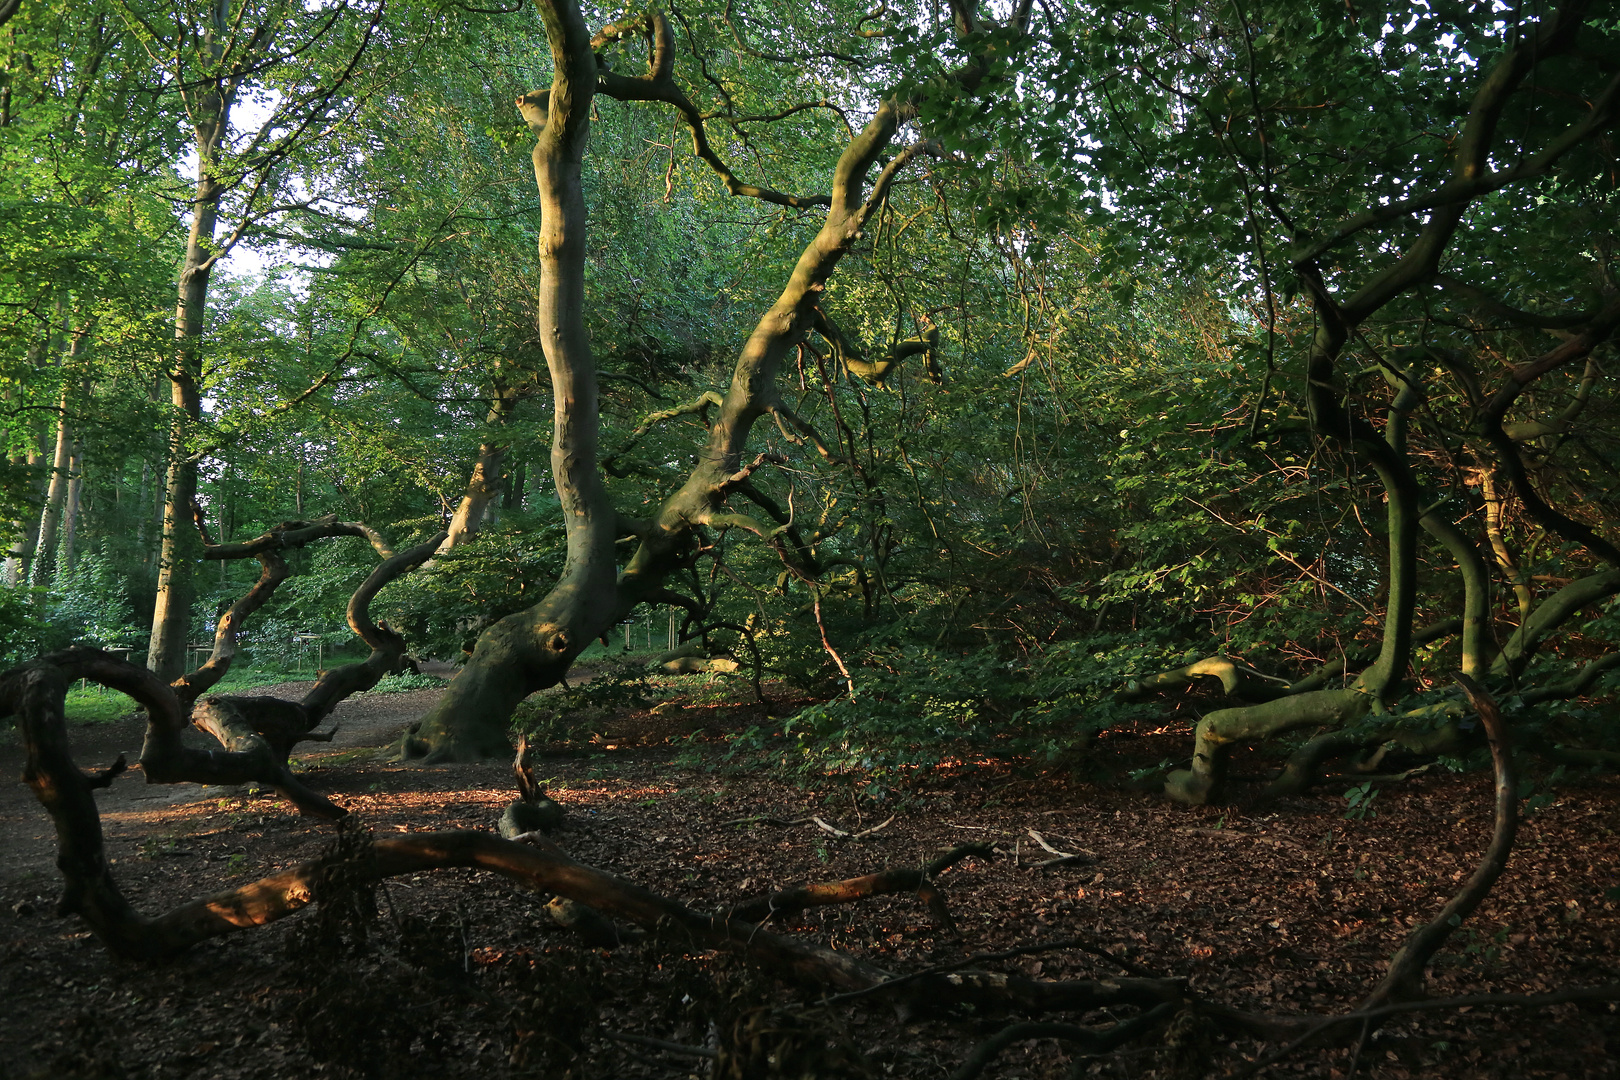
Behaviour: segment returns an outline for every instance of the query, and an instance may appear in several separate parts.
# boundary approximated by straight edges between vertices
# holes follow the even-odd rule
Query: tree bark
[[[29,584],[29,567],[35,551],[40,517],[28,512],[22,519],[13,523],[16,538],[8,550],[3,571],[5,585],[9,588],[17,588]],[[45,460],[42,452],[29,452],[22,461],[31,471],[39,469]]]
[[[65,574],[72,574],[76,568],[77,558],[77,535],[83,489],[83,454],[77,441],[69,465],[70,474],[68,491],[63,512],[62,535],[60,546],[60,571]]]
[[[50,478],[36,536],[35,549],[29,572],[29,583],[36,588],[49,586],[54,576],[59,525],[68,487],[70,466],[72,455],[72,435],[68,418],[69,394],[67,380],[64,379],[60,400]]]

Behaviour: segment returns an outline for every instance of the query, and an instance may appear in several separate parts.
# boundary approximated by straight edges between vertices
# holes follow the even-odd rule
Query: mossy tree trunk
[[[1331,729],[1397,708],[1411,660],[1416,607],[1417,531],[1421,526],[1455,558],[1463,582],[1462,665],[1467,676],[1519,673],[1540,641],[1582,607],[1620,590],[1620,579],[1613,571],[1584,578],[1531,612],[1498,656],[1491,650],[1489,572],[1480,548],[1435,507],[1422,509],[1419,482],[1406,446],[1408,416],[1423,405],[1424,390],[1415,373],[1380,363],[1395,393],[1382,429],[1346,407],[1339,359],[1365,322],[1399,298],[1433,282],[1469,207],[1491,186],[1490,157],[1504,109],[1538,65],[1573,48],[1583,17],[1579,5],[1568,5],[1519,37],[1482,76],[1459,133],[1449,145],[1449,177],[1427,204],[1428,215],[1395,260],[1350,289],[1329,287],[1355,276],[1327,259],[1337,245],[1374,219],[1350,219],[1316,237],[1299,234],[1292,266],[1312,300],[1318,323],[1307,357],[1305,396],[1313,430],[1369,465],[1380,480],[1386,504],[1388,598],[1378,659],[1343,689],[1315,688],[1267,702],[1210,712],[1197,725],[1192,763],[1168,776],[1164,792],[1175,801],[1199,804],[1222,797],[1230,747],[1303,728],[1326,727],[1331,733],[1307,745],[1272,793],[1297,789],[1323,754],[1353,748],[1358,739],[1333,735]],[[1620,566],[1620,552],[1586,527],[1546,505],[1530,483],[1517,444],[1503,429],[1503,416],[1525,387],[1545,373],[1586,357],[1620,325],[1620,303],[1613,303],[1576,323],[1581,331],[1541,358],[1510,367],[1508,376],[1477,412],[1480,433],[1496,449],[1501,466],[1531,516],[1548,529],[1587,548],[1599,558]],[[1552,142],[1549,153],[1560,153],[1597,135],[1612,118],[1612,101]],[[1362,741],[1401,737],[1429,744],[1444,742],[1449,733],[1402,732],[1398,714],[1389,723],[1372,723]]]

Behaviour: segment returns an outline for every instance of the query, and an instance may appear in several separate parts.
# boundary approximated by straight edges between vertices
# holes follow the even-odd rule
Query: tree
[[[996,54],[1024,32],[1031,9],[1022,6],[1006,31],[980,19],[969,5],[953,9],[954,28],[968,57],[961,68],[928,84],[886,94],[867,123],[839,153],[827,195],[802,197],[741,182],[709,143],[705,119],[675,80],[675,37],[668,17],[655,10],[589,35],[581,12],[569,3],[541,6],[555,66],[551,88],[520,97],[518,106],[538,139],[532,156],[541,203],[539,327],[554,390],[552,470],[567,527],[568,557],[561,577],[549,597],[525,612],[505,618],[483,634],[464,673],[435,710],[405,739],[406,754],[437,758],[504,753],[506,719],[527,694],[558,681],[585,646],[643,600],[691,604],[663,587],[668,575],[688,561],[702,527],[740,527],[768,539],[789,533],[791,522],[768,525],[721,509],[733,492],[743,492],[768,513],[777,506],[750,483],[765,458],[744,462],[744,449],[755,421],[766,414],[828,454],[827,444],[789,407],[774,385],[783,358],[825,317],[816,307],[829,278],[887,197],[894,180],[912,161],[939,148],[924,135],[890,150],[925,102],[951,102],[1000,85],[1007,61]],[[796,208],[826,206],[825,218],[801,254],[784,290],[760,320],[741,352],[727,394],[714,401],[703,399],[683,411],[717,410],[698,465],[650,519],[635,520],[615,510],[604,483],[599,452],[598,386],[584,315],[585,212],[581,180],[591,101],[597,93],[624,100],[658,101],[671,105],[692,132],[694,151],[719,172],[729,191]],[[632,36],[647,44],[646,73],[630,77],[614,72],[596,53]],[[639,548],[620,572],[614,544],[626,530],[639,539]],[[915,27],[896,32],[907,42],[919,33]]]
[[[275,2],[232,10],[228,0],[197,7],[180,4],[159,13],[122,9],[184,111],[198,165],[195,188],[189,203],[190,228],[180,272],[174,325],[175,357],[167,374],[172,405],[162,544],[148,665],[169,679],[180,673],[190,625],[192,544],[188,515],[196,493],[198,453],[191,436],[202,416],[205,364],[201,349],[210,276],[217,263],[266,219],[292,211],[320,211],[320,193],[300,197],[283,189],[286,159],[309,151],[354,94],[361,61],[384,15],[381,3],[363,20],[350,20],[347,4],[309,8]],[[256,92],[275,99],[255,131],[240,139],[232,139],[232,116],[242,94]],[[215,237],[221,206],[228,196],[238,199],[235,224],[224,238]]]
[[[1457,634],[1463,672],[1520,686],[1530,702],[1583,693],[1615,662],[1612,645],[1570,677],[1530,665],[1550,636],[1584,609],[1620,590],[1616,549],[1597,532],[1609,517],[1600,505],[1556,507],[1573,493],[1552,462],[1561,449],[1585,471],[1607,457],[1591,440],[1565,447],[1547,439],[1579,415],[1607,442],[1606,419],[1589,410],[1593,357],[1620,324],[1612,262],[1612,186],[1604,133],[1613,125],[1619,84],[1599,58],[1614,48],[1614,26],[1585,3],[1565,3],[1537,18],[1421,3],[1368,15],[1261,3],[1216,9],[1104,5],[1098,26],[1068,39],[1094,70],[1112,72],[1081,110],[1105,190],[1119,200],[1126,229],[1142,239],[1172,233],[1199,263],[1222,265],[1257,293],[1265,376],[1250,407],[1254,437],[1290,446],[1304,430],[1375,479],[1385,508],[1381,638],[1376,648],[1290,685],[1228,684],[1237,706],[1212,712],[1199,722],[1192,766],[1169,777],[1167,793],[1189,803],[1220,797],[1229,747],[1304,727],[1331,729],[1302,748],[1272,792],[1307,784],[1323,757],[1390,744],[1429,752],[1458,745],[1463,701],[1414,698],[1409,680],[1417,643]],[[1556,545],[1574,581],[1532,603],[1497,526],[1507,491]],[[1517,580],[1521,609],[1497,610],[1485,549]],[[1309,306],[1314,325],[1288,338],[1281,317],[1297,292]],[[1436,629],[1424,632],[1416,620],[1425,586],[1440,610]],[[1424,567],[1418,532],[1434,538],[1445,561]],[[1291,369],[1297,389],[1272,380]],[[1179,686],[1202,673],[1182,670]]]

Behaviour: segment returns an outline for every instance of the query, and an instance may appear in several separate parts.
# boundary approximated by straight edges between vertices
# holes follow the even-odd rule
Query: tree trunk
[[[201,94],[192,104],[198,155],[198,178],[192,208],[192,220],[178,290],[175,324],[176,354],[169,377],[172,404],[158,579],[147,665],[166,682],[183,675],[193,593],[192,566],[201,547],[190,516],[197,483],[197,466],[188,446],[190,431],[201,415],[199,350],[210,274],[215,258],[212,250],[221,187],[213,173],[221,141],[227,129],[230,102],[217,85]]]
[[[569,0],[551,0],[541,4],[557,72],[548,98],[536,92],[518,100],[538,139],[532,158],[542,206],[538,327],[552,377],[554,396],[553,474],[567,529],[568,560],[555,588],[539,605],[496,622],[481,636],[465,668],[430,714],[402,739],[402,754],[434,760],[484,757],[508,754],[507,721],[523,698],[560,680],[578,653],[639,603],[661,592],[665,577],[683,561],[696,527],[710,523],[730,491],[749,477],[741,456],[754,420],[770,411],[798,422],[778,396],[774,380],[783,358],[813,325],[823,286],[886,193],[891,180],[923,147],[921,143],[894,156],[863,200],[868,174],[911,108],[889,99],[840,156],[825,222],[802,254],[783,292],[746,342],[704,451],[684,486],[664,502],[654,520],[639,526],[643,544],[621,574],[615,569],[614,540],[628,530],[608,500],[598,462],[597,382],[583,319],[585,211],[579,176],[590,101],[598,85],[615,98],[673,101],[668,22],[657,13],[647,18],[656,49],[650,75],[635,80],[598,69],[580,12]],[[726,515],[727,523],[766,532],[742,515]]]
[[[519,461],[509,469],[502,502],[502,507],[509,510],[514,509],[523,510],[527,475],[526,463]]]
[[[60,568],[63,574],[72,574],[76,567],[76,535],[82,500],[83,480],[83,455],[77,444],[70,460],[70,473],[69,486],[63,514]]]
[[[30,583],[37,588],[49,586],[55,573],[60,522],[68,491],[74,446],[68,411],[70,403],[69,381],[64,371],[50,478],[37,532],[34,555],[29,574]],[[77,335],[74,340],[70,356],[79,354],[84,335]]]
[[[5,585],[10,589],[28,585],[29,565],[35,549],[39,523],[39,517],[29,512],[25,517],[13,523],[16,538],[8,550],[3,571]],[[38,452],[29,452],[22,461],[33,471],[43,465],[44,455]]]
[[[441,554],[467,542],[474,536],[486,519],[493,517],[497,498],[502,491],[502,470],[510,448],[510,442],[498,437],[510,418],[519,398],[517,390],[496,383],[485,423],[492,433],[480,444],[479,454],[466,490],[448,528],[448,534],[437,554]]]

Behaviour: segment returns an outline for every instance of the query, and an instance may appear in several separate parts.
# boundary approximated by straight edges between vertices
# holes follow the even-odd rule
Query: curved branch
[[[370,602],[382,588],[427,561],[448,535],[443,530],[427,541],[383,561],[352,595],[347,608],[347,619],[350,629],[373,650],[365,660],[333,669],[323,674],[301,702],[309,717],[308,724],[311,729],[347,696],[372,688],[385,674],[398,670],[406,650],[406,640],[385,624],[374,624],[369,613]]]
[[[231,730],[223,751],[184,746],[181,736],[190,723],[175,692],[154,673],[93,649],[74,648],[42,657],[6,675],[7,686],[15,679],[47,682],[58,675],[71,682],[82,677],[127,694],[146,709],[148,721],[140,762],[147,783],[165,784],[183,782],[222,785],[256,782],[275,789],[305,814],[330,818],[341,817],[346,812],[296,780],[264,741],[250,732]],[[24,725],[35,723],[45,733],[62,713],[61,701],[41,704],[34,719],[20,710]],[[0,702],[12,692],[0,685]],[[66,754],[65,725],[61,737]]]
[[[1582,378],[1570,403],[1558,413],[1543,419],[1503,425],[1504,432],[1511,440],[1522,441],[1561,434],[1567,431],[1585,408],[1602,371],[1594,358],[1588,355]]]
[[[383,559],[395,554],[384,538],[377,530],[362,522],[339,522],[335,514],[312,520],[284,522],[273,527],[257,538],[242,542],[206,545],[200,557],[207,560],[231,560],[258,556],[262,552],[302,547],[316,540],[340,536],[352,536],[366,539]]]
[[[1266,701],[1287,695],[1292,691],[1287,680],[1268,675],[1238,662],[1223,654],[1218,654],[1178,668],[1130,681],[1113,696],[1120,701],[1137,701],[1157,693],[1197,686],[1200,678],[1213,677],[1219,680],[1225,694],[1230,697]]]
[[[290,569],[277,552],[268,550],[257,554],[262,567],[260,576],[247,593],[233,604],[218,621],[211,656],[201,667],[175,680],[171,685],[183,706],[188,708],[204,693],[219,682],[229,670],[238,651],[238,640],[244,621],[266,603],[276,589],[290,574]]]
[[[770,893],[741,902],[728,909],[726,916],[756,923],[788,917],[812,907],[849,903],[877,896],[907,892],[916,894],[928,904],[936,922],[943,928],[952,929],[951,921],[942,901],[933,887],[933,879],[966,857],[989,859],[992,855],[992,845],[986,842],[970,842],[956,846],[923,866],[893,868],[851,879],[818,883]]]
[[[1508,640],[1492,667],[1492,674],[1516,676],[1522,674],[1542,643],[1572,617],[1583,608],[1620,593],[1620,569],[1612,569],[1583,577],[1565,586],[1537,606]]]
[[[1444,290],[1465,298],[1490,315],[1516,325],[1551,331],[1564,331],[1576,329],[1597,317],[1600,313],[1596,311],[1572,315],[1546,315],[1512,307],[1485,290],[1446,274],[1436,274],[1432,282]]]
[[[1329,680],[1348,671],[1357,671],[1376,660],[1379,650],[1375,647],[1356,650],[1325,664],[1314,672],[1291,684],[1288,691],[1292,694],[1325,688]],[[1451,618],[1420,629],[1413,633],[1411,643],[1414,648],[1460,633],[1463,628],[1463,619]]]
[[[1477,198],[1521,180],[1544,175],[1569,151],[1614,123],[1616,102],[1620,92],[1620,75],[1611,81],[1592,104],[1591,112],[1538,153],[1510,169],[1482,172],[1489,150],[1489,142],[1506,101],[1538,61],[1570,49],[1581,21],[1577,5],[1565,4],[1535,38],[1510,51],[1490,73],[1474,99],[1465,128],[1459,139],[1453,178],[1431,192],[1379,206],[1335,224],[1326,234],[1290,255],[1295,267],[1310,264],[1345,240],[1370,227],[1426,211],[1441,210],[1447,217]]]
[[[1494,700],[1465,675],[1459,674],[1455,679],[1478,714],[1489,740],[1495,776],[1495,825],[1491,841],[1473,875],[1432,921],[1414,932],[1392,958],[1386,976],[1362,1004],[1361,1011],[1377,1007],[1396,997],[1420,996],[1423,972],[1431,958],[1461,923],[1479,906],[1505,868],[1516,832],[1518,817],[1518,796],[1506,726]]]
[[[616,475],[622,475],[614,468],[614,464],[627,453],[659,423],[685,415],[698,415],[703,422],[706,429],[710,426],[708,412],[710,408],[723,405],[725,400],[716,391],[708,390],[691,402],[648,414],[619,447],[604,457],[602,462],[603,468]]]
[[[1553,700],[1566,700],[1584,695],[1606,674],[1620,666],[1620,651],[1602,656],[1587,663],[1566,680],[1526,691],[1520,696],[1525,706],[1534,705]]]
[[[601,66],[597,72],[597,92],[621,101],[661,102],[673,106],[690,131],[694,154],[715,172],[731,195],[758,199],[765,202],[795,208],[832,205],[831,198],[823,195],[797,196],[742,182],[713,148],[707,137],[703,115],[674,80],[672,74],[673,37],[667,16],[656,11],[632,20],[620,27],[611,27],[597,36],[603,45],[621,39],[632,26],[643,30],[649,41],[649,60],[647,74],[634,77],[621,76]]]

